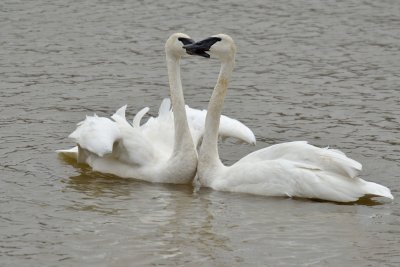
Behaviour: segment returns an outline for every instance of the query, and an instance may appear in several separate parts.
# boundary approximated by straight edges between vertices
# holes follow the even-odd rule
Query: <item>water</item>
[[[400,4],[397,0],[377,1],[174,1],[21,1],[1,2],[0,31],[0,166],[1,170],[0,189],[0,266],[129,266],[150,265],[197,266],[400,266],[400,201],[399,186],[400,138],[400,90]],[[388,186],[396,198],[393,202],[380,199],[348,205],[217,192],[205,189],[193,194],[191,186],[174,186],[153,184],[99,174],[58,158],[54,151],[74,145],[66,137],[86,114],[110,115],[119,107],[128,102],[130,117],[147,104],[155,115],[161,99],[169,95],[163,47],[168,35],[179,30],[198,40],[220,32],[231,34],[238,46],[237,63],[223,113],[239,119],[253,129],[258,139],[257,147],[221,143],[221,156],[228,165],[249,152],[276,143],[304,139],[315,145],[339,148],[363,164],[362,177]],[[217,61],[191,58],[183,60],[182,73],[187,103],[193,107],[205,108],[219,69]]]

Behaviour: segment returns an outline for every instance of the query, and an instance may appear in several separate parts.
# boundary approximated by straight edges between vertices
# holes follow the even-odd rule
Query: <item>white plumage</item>
[[[149,111],[148,106],[142,109],[135,115],[131,126],[125,116],[126,105],[117,110],[115,114],[111,116],[112,119],[96,116],[86,116],[85,120],[78,123],[78,127],[68,136],[83,149],[87,150],[101,157],[112,153],[114,148],[118,148],[120,160],[125,162],[134,164],[143,163],[148,160],[153,151],[166,155],[172,154],[174,143],[174,118],[170,103],[170,99],[166,98],[162,102],[159,109],[159,113],[157,117],[150,117],[142,126],[140,123],[144,115]],[[256,140],[253,132],[245,125],[237,120],[221,115],[221,122],[219,132],[220,138],[234,138],[241,142],[251,144],[255,144]],[[193,109],[186,105],[185,107],[188,119],[189,127],[195,146],[198,146],[204,133],[205,119],[207,112],[206,110]],[[68,157],[78,159],[78,145],[74,148],[63,150],[56,151]],[[127,147],[123,148],[119,143],[121,141]]]
[[[315,147],[303,141],[284,143],[271,146],[254,152],[246,156],[231,166],[224,166],[219,158],[217,144],[217,134],[222,106],[234,64],[236,48],[232,38],[222,33],[194,44],[185,46],[193,54],[199,53],[203,56],[205,51],[209,51],[212,56],[217,56],[221,61],[221,71],[210,101],[206,120],[205,133],[200,151],[197,171],[200,184],[204,186],[223,191],[239,192],[269,196],[285,196],[321,199],[340,202],[348,202],[355,201],[364,196],[381,196],[393,199],[391,192],[387,187],[358,178],[358,175],[362,168],[361,164],[349,158],[339,150]]]
[[[154,182],[177,183],[186,183],[191,182],[195,175],[197,164],[197,153],[195,149],[200,141],[204,131],[204,122],[206,115],[206,111],[196,110],[184,105],[179,67],[180,56],[185,55],[185,51],[182,47],[183,43],[179,39],[190,39],[187,35],[178,33],[171,35],[166,44],[167,64],[169,73],[171,97],[173,109],[171,111],[171,103],[170,99],[164,99],[159,108],[159,113],[157,117],[150,117],[146,123],[140,125],[141,120],[150,108],[146,107],[139,111],[133,120],[132,125],[125,118],[126,105],[120,108],[109,118],[95,116],[87,116],[85,120],[79,123],[77,129],[69,136],[79,145],[75,148],[64,150],[58,150],[57,152],[76,159],[80,162],[88,164],[96,171],[113,174],[122,177],[139,179]],[[249,143],[255,143],[255,137],[251,130],[237,120],[222,116],[221,135],[227,137],[234,137]]]

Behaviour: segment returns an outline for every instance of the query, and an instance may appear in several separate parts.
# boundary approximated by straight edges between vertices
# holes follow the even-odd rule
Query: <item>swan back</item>
[[[342,152],[338,150],[326,148],[319,148],[311,145],[304,141],[296,141],[294,142],[289,142],[270,146],[252,153],[241,159],[239,162],[255,162],[269,160],[281,160],[283,159],[291,161],[298,164],[305,164],[310,168],[317,169],[333,173],[344,177],[353,178],[357,177],[363,166],[358,162],[349,158]]]

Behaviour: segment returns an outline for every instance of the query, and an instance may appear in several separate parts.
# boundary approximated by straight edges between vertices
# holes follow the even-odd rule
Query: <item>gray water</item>
[[[0,167],[0,266],[343,266],[400,266],[400,134],[400,4],[399,0],[331,1],[113,1],[7,0],[0,3]],[[362,178],[383,184],[391,188],[395,201],[378,199],[343,205],[333,203],[217,192],[205,188],[194,194],[192,187],[155,184],[101,174],[58,157],[54,150],[74,146],[67,137],[86,114],[110,115],[121,106],[127,103],[130,118],[142,107],[149,106],[154,116],[162,99],[168,96],[168,81],[164,56],[164,42],[172,32],[184,32],[197,40],[222,32],[230,34],[238,45],[237,63],[224,109],[225,114],[241,120],[254,130],[258,141],[257,146],[237,145],[230,141],[220,144],[221,156],[228,165],[251,151],[280,142],[306,140],[317,146],[338,148],[363,164]],[[218,61],[190,57],[181,63],[186,102],[192,107],[205,108],[218,72]]]

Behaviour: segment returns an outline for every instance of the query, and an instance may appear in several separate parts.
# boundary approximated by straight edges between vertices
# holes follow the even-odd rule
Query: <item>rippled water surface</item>
[[[201,266],[400,266],[400,170],[400,2],[396,0],[334,1],[134,1],[8,0],[0,2],[0,171],[0,266],[138,266],[142,265]],[[167,74],[164,59],[164,42],[170,34],[178,31],[185,32],[197,40],[221,32],[229,33],[236,41],[238,48],[237,63],[223,113],[239,119],[255,131],[258,141],[257,146],[236,145],[230,141],[220,144],[222,157],[228,165],[249,152],[276,143],[304,139],[315,145],[337,147],[363,164],[362,177],[385,185],[392,189],[395,200],[362,201],[351,205],[225,193],[202,189],[196,194],[190,186],[161,185],[103,175],[57,157],[54,150],[73,146],[67,136],[86,114],[108,115],[127,102],[130,118],[143,106],[150,106],[152,115],[156,114],[161,99],[168,96]],[[205,109],[219,68],[217,61],[194,58],[183,59],[182,72],[187,104]]]

